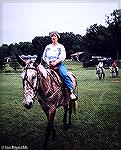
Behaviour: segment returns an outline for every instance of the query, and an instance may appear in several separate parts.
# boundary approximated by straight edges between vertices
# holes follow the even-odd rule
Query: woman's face
[[[51,37],[52,42],[54,43],[58,42],[58,38],[56,34],[53,34]]]

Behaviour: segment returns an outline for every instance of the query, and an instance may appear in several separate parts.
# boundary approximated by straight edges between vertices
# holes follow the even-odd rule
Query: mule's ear
[[[44,61],[42,57],[41,62],[41,63],[45,68],[49,68],[49,66],[45,60]]]
[[[36,67],[40,64],[41,60],[41,55],[39,53],[33,65]]]
[[[20,57],[16,52],[15,54],[16,58],[19,64],[23,67],[27,66],[26,65],[26,62],[21,58]]]

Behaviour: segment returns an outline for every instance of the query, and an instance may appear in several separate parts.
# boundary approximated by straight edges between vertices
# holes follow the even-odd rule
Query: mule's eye
[[[33,76],[32,79],[33,80],[37,77],[35,76]]]

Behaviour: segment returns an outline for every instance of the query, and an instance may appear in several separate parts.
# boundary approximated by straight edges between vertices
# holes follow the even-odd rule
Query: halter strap
[[[39,71],[37,70],[39,69],[32,67],[27,67],[29,66],[25,67],[24,71],[25,69],[25,75],[23,80],[24,80],[25,82],[26,80],[29,85],[33,90],[35,94],[34,98],[37,96],[38,92],[38,84],[40,84],[39,79],[40,81],[42,77],[44,77],[42,73]],[[50,77],[52,81],[50,82],[54,81],[58,86],[57,90],[55,91],[54,92],[51,96],[47,96],[47,94],[43,97],[39,96],[43,99],[45,99],[50,97],[50,98],[54,96],[59,90],[61,87],[62,89],[61,82],[60,84],[59,79],[56,72],[54,70],[50,69],[52,72],[53,73],[54,73],[57,78],[57,81],[56,81],[51,73],[46,69],[47,73]],[[36,71],[37,73],[37,80],[36,87],[35,89],[27,78],[27,71],[28,69],[32,69]]]
[[[27,67],[23,70],[26,70],[25,75],[23,80],[24,80],[25,82],[26,80],[29,85],[33,90],[35,94],[34,98],[35,96],[36,98],[37,92],[37,84],[36,82],[36,87],[35,89],[29,81],[28,82],[27,75],[27,71],[28,69],[32,69],[36,71],[37,71],[37,83],[38,81],[38,72],[36,68],[31,67]]]

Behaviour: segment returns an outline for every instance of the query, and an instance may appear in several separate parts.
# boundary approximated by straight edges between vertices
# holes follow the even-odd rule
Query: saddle
[[[57,67],[54,67],[50,64],[49,66],[42,58],[41,63],[46,69],[50,69],[51,71],[52,76],[53,74],[53,80],[55,76],[56,77],[59,85],[62,85],[64,89],[67,89],[65,86],[63,81],[62,78],[61,78]],[[75,89],[77,84],[76,77],[72,72],[68,71],[68,75],[71,80],[73,84],[73,91]]]
[[[53,67],[55,68],[50,68],[53,75],[54,76],[56,77],[60,85],[61,84],[62,84],[64,89],[68,89],[65,87],[65,85],[61,77],[60,76],[59,72],[57,67]],[[72,72],[68,71],[68,75],[71,80],[73,84],[73,91],[75,89],[77,82],[76,81],[76,77]]]

